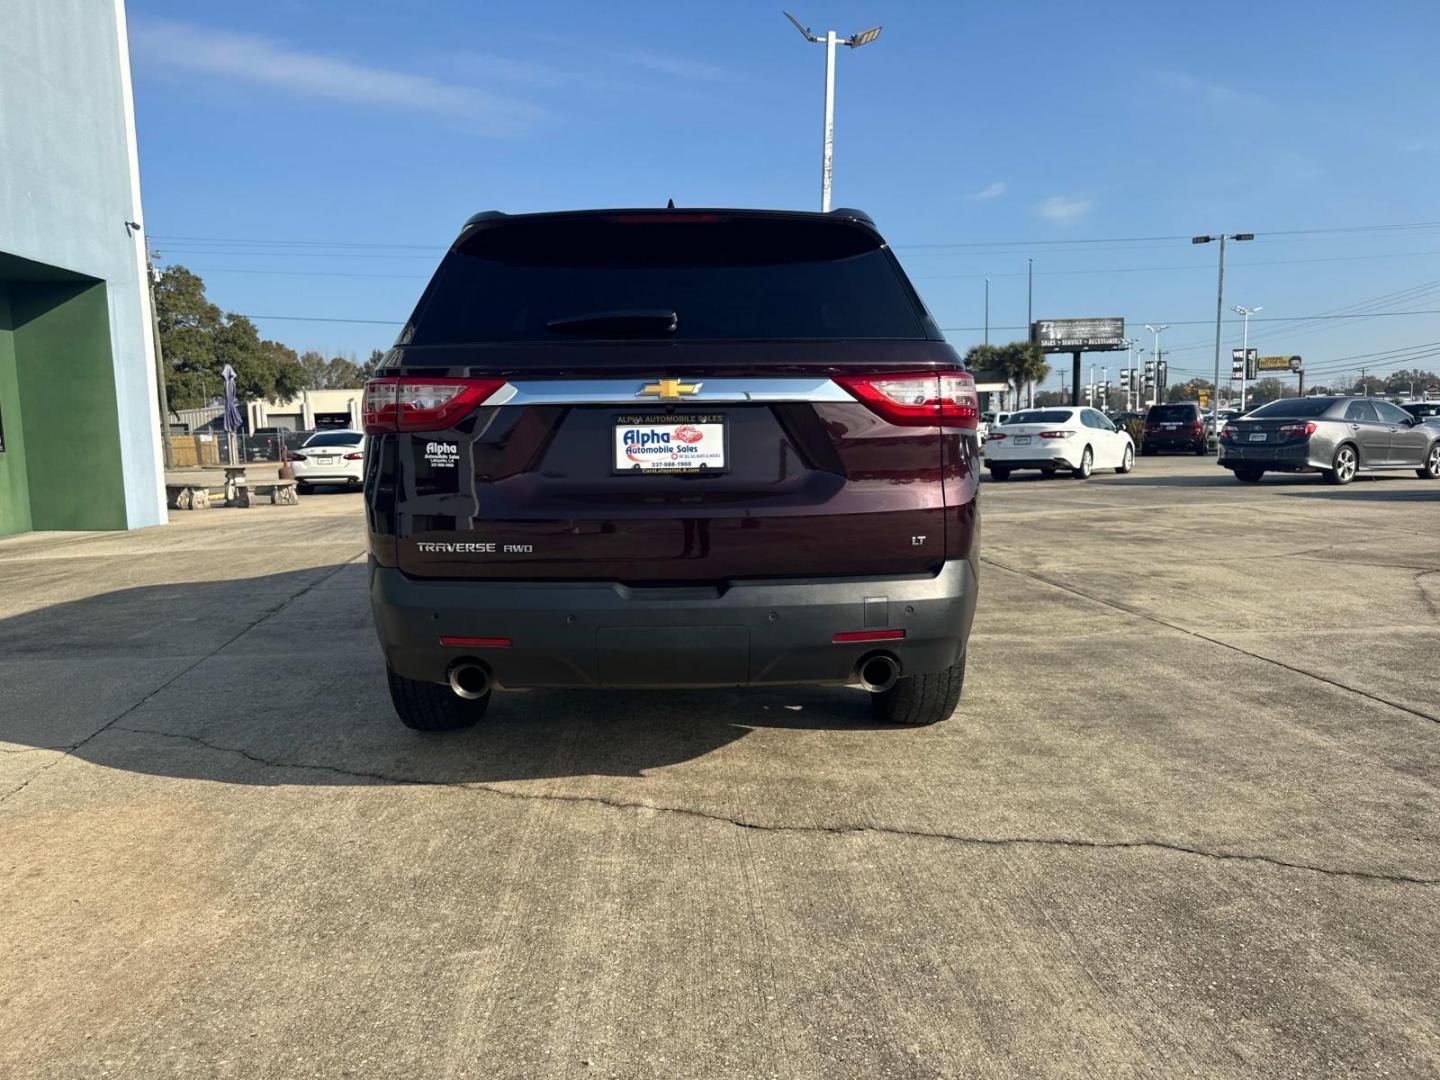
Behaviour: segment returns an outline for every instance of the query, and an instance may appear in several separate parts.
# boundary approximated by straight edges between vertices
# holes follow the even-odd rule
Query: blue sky
[[[1440,4],[1372,2],[1362,13],[1337,3],[822,3],[794,0],[801,21],[850,33],[882,22],[878,42],[838,56],[835,204],[864,207],[878,220],[952,343],[962,349],[983,338],[984,278],[990,277],[991,341],[1024,336],[1027,257],[1035,260],[1035,317],[1121,315],[1149,348],[1143,322],[1166,322],[1172,375],[1208,374],[1213,364],[1216,246],[1191,246],[1188,236],[1222,229],[1260,234],[1227,252],[1226,304],[1263,305],[1250,330],[1261,352],[1301,352],[1314,371],[1440,365],[1440,313],[1283,323],[1320,312],[1440,310],[1440,130],[1435,121],[1440,75],[1430,51],[1440,32]],[[257,317],[263,333],[300,349],[365,353],[392,340],[444,247],[470,212],[664,204],[817,207],[823,48],[805,43],[772,3],[664,4],[650,2],[482,4],[469,0],[252,0],[244,5],[197,5],[189,0],[129,0],[129,12],[147,226],[164,258],[196,268],[221,307]],[[1224,350],[1239,344],[1239,318],[1226,311]]]

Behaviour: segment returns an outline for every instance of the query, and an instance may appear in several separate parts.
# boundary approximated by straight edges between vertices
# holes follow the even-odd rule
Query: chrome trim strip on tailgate
[[[621,404],[639,407],[693,403],[746,402],[856,402],[855,398],[832,380],[820,377],[778,378],[694,378],[692,382],[700,385],[696,392],[667,399],[640,393],[643,387],[654,384],[654,379],[519,380],[505,383],[485,400],[485,406],[552,404]]]

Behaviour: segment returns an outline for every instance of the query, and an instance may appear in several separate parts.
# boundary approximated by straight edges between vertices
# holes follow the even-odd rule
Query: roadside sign
[[[1302,366],[1302,358],[1297,355],[1279,355],[1275,356],[1260,356],[1257,365],[1259,371],[1283,371],[1298,372]]]
[[[1120,388],[1127,391],[1130,389],[1131,381],[1132,369],[1124,368],[1120,370]]]
[[[1038,320],[1031,324],[1031,341],[1046,352],[1107,351],[1127,348],[1123,318],[1090,318],[1084,319]]]
[[[1253,348],[1247,349],[1234,348],[1232,352],[1232,378],[1239,379],[1254,380],[1256,373],[1256,365],[1258,350]]]
[[[1208,391],[1202,389],[1198,391],[1198,403],[1203,408],[1208,406],[1209,400],[1209,396]]]

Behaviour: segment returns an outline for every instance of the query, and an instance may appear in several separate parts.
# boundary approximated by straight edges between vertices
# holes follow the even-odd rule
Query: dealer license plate
[[[1029,445],[1031,442],[1031,436],[1016,436],[1014,441],[1016,445]]]
[[[317,464],[321,464],[328,465],[333,463],[334,459],[333,457],[317,457],[316,460]]]
[[[1249,436],[1249,442],[1264,442],[1268,439],[1266,433],[1260,432],[1262,433],[1251,433]]]
[[[613,467],[616,473],[649,473],[718,472],[726,469],[727,459],[725,417],[717,414],[646,414],[617,416],[614,430]]]

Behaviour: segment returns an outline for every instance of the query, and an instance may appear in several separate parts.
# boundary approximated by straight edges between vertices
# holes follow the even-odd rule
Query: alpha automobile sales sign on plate
[[[721,415],[660,415],[617,417],[614,432],[613,464],[616,472],[667,473],[701,471],[723,471],[726,465],[725,424]]]

